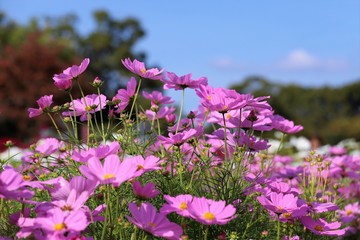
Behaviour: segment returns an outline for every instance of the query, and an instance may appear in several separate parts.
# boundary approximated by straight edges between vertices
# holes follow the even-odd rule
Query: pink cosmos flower
[[[68,109],[72,111],[63,112],[64,117],[65,116],[76,116],[80,116],[80,120],[83,121],[87,121],[88,119],[88,114],[92,114],[105,108],[107,100],[106,101],[106,96],[102,95],[93,94],[89,95],[88,95],[83,98],[79,99],[75,99],[74,101],[70,103],[70,108]]]
[[[294,122],[286,119],[279,115],[275,115],[271,117],[272,121],[272,125],[274,129],[278,130],[284,133],[290,134],[294,134],[299,132],[304,129],[303,128],[301,125],[294,125]]]
[[[161,92],[157,91],[153,91],[152,93],[148,93],[145,91],[142,92],[143,97],[151,101],[151,106],[156,105],[158,106],[162,104],[170,104],[174,102],[175,101],[170,98],[172,97],[164,96]]]
[[[145,184],[142,188],[140,181],[136,181],[132,183],[133,191],[135,195],[136,196],[141,199],[149,199],[154,198],[160,194],[160,191],[156,189],[155,188],[155,184],[153,183],[149,183]]]
[[[341,222],[335,222],[329,223],[324,220],[325,219],[320,218],[316,221],[309,216],[305,216],[300,218],[300,222],[308,229],[312,232],[317,235],[328,236],[342,236],[347,232],[343,229],[337,229],[341,226]]]
[[[56,178],[45,181],[39,182],[45,186],[45,189],[47,189],[51,196],[53,201],[66,200],[68,199],[70,194],[74,189],[75,195],[75,199],[79,198],[82,192],[87,192],[89,196],[93,194],[97,186],[97,181],[84,178],[83,176],[74,176],[69,182],[62,177],[61,176]],[[46,186],[47,185],[53,185],[50,187]]]
[[[161,74],[164,70],[163,69],[159,71],[157,68],[148,69],[148,71],[146,68],[144,63],[137,60],[135,59],[133,62],[129,59],[131,58],[127,58],[123,60],[121,60],[124,66],[130,71],[134,73],[143,78],[155,80],[159,80],[163,78],[161,75]]]
[[[235,214],[236,210],[231,204],[227,205],[225,201],[215,201],[210,199],[194,197],[191,203],[188,207],[188,211],[193,219],[203,224],[208,225],[216,224],[221,225],[227,224],[230,221],[235,218]]]
[[[196,135],[197,131],[195,129],[192,129],[185,131],[175,134],[169,133],[169,137],[168,138],[163,136],[158,136],[158,139],[167,147],[171,146],[172,145],[176,146],[180,146],[186,142],[188,140]]]
[[[161,207],[160,212],[166,214],[166,215],[172,212],[176,212],[177,214],[185,217],[189,217],[191,216],[189,212],[188,211],[188,207],[191,203],[194,197],[188,194],[184,194],[186,195],[179,195],[175,197],[172,197],[168,195],[164,195],[164,199],[168,202]]]
[[[34,193],[25,187],[29,184],[23,180],[23,176],[13,168],[11,167],[5,167],[5,169],[1,172],[0,173],[0,198],[11,199],[24,199],[22,198],[28,199],[33,197]]]
[[[142,203],[139,209],[135,203],[129,203],[129,210],[134,217],[126,216],[128,220],[134,224],[139,228],[157,237],[160,237],[171,240],[179,240],[183,232],[182,228],[178,225],[174,223],[169,221],[164,214],[157,212],[155,207],[149,203]]]
[[[127,88],[125,89],[119,89],[117,93],[113,98],[112,100],[115,101],[120,101],[119,104],[116,105],[117,110],[115,111],[118,112],[118,113],[124,110],[128,105],[133,97],[135,96],[137,83],[135,78],[133,77],[131,77],[129,82],[127,84]]]
[[[70,193],[66,200],[62,200],[52,201],[52,204],[57,207],[58,207],[63,211],[75,211],[79,210],[83,208],[85,203],[88,199],[90,196],[90,194],[86,191],[80,193],[78,192],[74,189],[73,188],[70,192]]]
[[[28,110],[29,114],[29,117],[32,118],[40,115],[50,107],[53,102],[52,97],[53,99],[53,95],[45,95],[41,97],[37,100],[37,103],[39,107],[38,109],[33,108],[29,108]]]
[[[228,112],[229,110],[233,110],[241,108],[246,106],[247,102],[242,100],[242,96],[234,90],[232,90],[221,88],[214,88],[210,86],[200,85],[196,91],[197,95],[201,98],[201,104],[206,108],[211,111],[216,111],[223,114]]]
[[[197,88],[201,85],[207,85],[208,81],[206,77],[200,77],[199,79],[193,80],[191,79],[192,75],[191,73],[180,77],[175,74],[176,73],[171,72],[167,72],[167,75],[168,79],[162,79],[161,81],[165,83],[164,88],[165,89],[170,89],[172,88],[176,90],[182,90],[186,88],[190,88],[195,89]]]
[[[104,165],[102,165],[98,157],[93,157],[88,160],[88,166],[82,165],[79,169],[82,174],[89,179],[94,180],[98,180],[102,184],[111,184],[115,187],[119,186],[122,183],[134,177],[136,172],[137,168],[136,164],[128,164],[120,161],[119,156],[113,154],[106,157],[104,161]]]
[[[360,215],[360,211],[359,204],[360,203],[356,202],[352,204],[347,204],[344,209],[345,210],[341,210],[337,211],[340,216],[340,218],[341,222],[346,223],[348,223],[354,221]]]
[[[298,199],[298,197],[296,197],[292,194],[286,194],[273,192],[271,193],[270,193],[268,197],[262,195],[258,197],[257,198],[257,199],[263,207],[275,213],[279,214],[287,212],[291,212],[298,207],[297,203]]]
[[[35,150],[36,150],[36,152],[40,153],[42,157],[47,157],[53,154],[58,151],[64,146],[64,142],[57,140],[59,139],[53,138],[45,138],[44,140],[43,138],[43,143],[37,146]]]
[[[86,70],[87,67],[90,61],[90,59],[89,58],[85,58],[81,63],[79,66],[75,65],[66,69],[61,73],[59,74],[55,74],[53,78],[55,86],[62,90],[67,90],[71,88],[72,83],[72,79],[77,77]]]
[[[55,208],[48,211],[48,217],[39,217],[35,219],[34,225],[42,229],[46,234],[48,239],[57,239],[63,237],[65,232],[70,233],[78,233],[82,231],[87,227],[88,223],[85,213],[83,211],[63,212],[60,208]]]
[[[153,155],[147,156],[145,159],[140,155],[132,157],[128,157],[123,160],[122,165],[126,169],[130,169],[135,168],[135,172],[133,173],[133,177],[138,177],[142,175],[144,173],[150,171],[156,170],[160,170],[161,169],[160,164],[161,162],[158,157],[152,156]]]
[[[118,154],[120,150],[121,152],[120,144],[116,141],[115,141],[108,144],[101,144],[98,146],[94,148],[90,148],[86,150],[81,150],[75,149],[72,155],[72,159],[79,162],[86,162],[92,157],[96,157],[100,159],[102,159],[109,155],[114,154]]]
[[[174,106],[168,107],[169,106],[164,106],[159,108],[158,112],[155,112],[151,110],[146,110],[146,116],[152,121],[158,119],[166,118],[167,116],[171,115],[175,112],[175,108]]]

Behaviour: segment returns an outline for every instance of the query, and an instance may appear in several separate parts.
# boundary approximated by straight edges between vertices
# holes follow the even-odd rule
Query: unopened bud
[[[99,77],[97,77],[93,80],[92,85],[92,86],[97,87],[98,87],[102,86],[103,82],[102,81]]]

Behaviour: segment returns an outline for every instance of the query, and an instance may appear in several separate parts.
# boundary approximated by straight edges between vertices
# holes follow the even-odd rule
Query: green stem
[[[61,140],[63,140],[62,135],[55,121],[50,113],[48,113],[48,115],[50,118],[53,124],[54,125],[57,132]]]
[[[182,91],[182,100],[181,102],[179,114],[178,121],[176,129],[176,133],[177,133],[179,128],[182,114],[184,102],[185,90],[184,88]]]
[[[137,88],[133,101],[130,112],[128,120],[129,119],[130,121],[132,114],[133,110],[137,99],[141,84],[142,80],[142,78],[139,79],[139,83],[137,87]]]
[[[280,221],[279,216],[281,215],[278,215],[277,226],[277,236],[276,240],[280,240]]]
[[[103,140],[104,145],[106,140],[105,137],[104,125],[103,116],[102,105],[100,95],[101,97],[100,89],[98,86],[97,90],[99,98],[100,106],[100,113],[101,129],[102,131],[101,135],[103,139]]]
[[[224,141],[225,153],[224,151],[225,157],[225,162],[228,158],[228,152],[227,137],[227,129],[226,124],[225,113],[222,113],[223,118],[224,130]]]

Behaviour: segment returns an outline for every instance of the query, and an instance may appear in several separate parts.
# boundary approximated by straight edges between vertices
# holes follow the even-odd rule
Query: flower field
[[[45,114],[51,119],[56,137],[42,139],[22,152],[19,160],[9,152],[8,156],[2,154],[0,178],[0,235],[5,239],[151,239],[287,239],[355,239],[359,237],[360,210],[359,206],[360,190],[360,157],[351,153],[350,149],[335,146],[321,152],[307,151],[305,156],[300,157],[288,147],[288,136],[299,132],[304,128],[277,114],[267,101],[270,96],[255,97],[250,94],[242,94],[232,90],[209,86],[206,76],[193,80],[191,74],[181,76],[155,68],[147,69],[144,63],[135,60],[125,59],[121,62],[133,75],[124,89],[119,89],[113,98],[109,99],[99,91],[104,80],[97,78],[92,82],[94,93],[74,100],[71,89],[75,85],[81,89],[81,75],[91,63],[87,57],[79,65],[75,65],[52,77],[57,88],[68,93],[68,102],[54,103],[52,93],[41,97],[28,111],[30,119]],[[183,100],[177,109],[173,104],[174,100],[158,91],[148,92],[140,91],[141,81],[161,81],[166,91],[182,91]],[[195,91],[200,101],[199,109],[183,114],[187,91]],[[281,133],[276,147],[265,136],[272,132]],[[146,110],[138,103],[140,96],[150,103],[151,107]],[[85,137],[80,135],[80,129],[86,129]]]

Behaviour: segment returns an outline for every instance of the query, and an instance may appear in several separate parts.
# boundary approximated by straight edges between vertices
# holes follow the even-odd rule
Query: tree
[[[44,118],[37,118],[36,121],[28,118],[27,108],[36,106],[36,100],[43,95],[54,94],[55,103],[61,104],[67,101],[66,94],[53,86],[52,76],[56,73],[60,73],[69,66],[80,63],[83,58],[90,57],[91,63],[85,74],[81,76],[84,82],[90,82],[98,75],[105,83],[105,92],[112,97],[118,87],[126,85],[130,73],[121,65],[121,59],[129,57],[145,61],[145,53],[135,53],[133,47],[145,33],[137,19],[130,18],[119,20],[113,18],[104,11],[98,11],[93,14],[97,25],[90,33],[81,35],[75,27],[77,17],[72,14],[57,18],[32,19],[28,25],[22,26],[8,19],[4,13],[0,13],[0,86],[2,90],[0,94],[0,137],[13,137],[31,141],[39,132],[40,127],[48,121]],[[157,88],[156,81],[148,81],[148,88]],[[92,86],[86,83],[82,86],[86,89]]]

